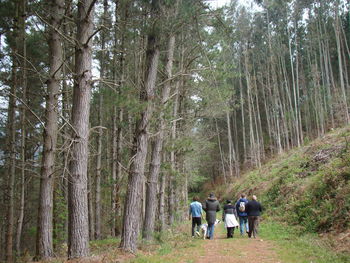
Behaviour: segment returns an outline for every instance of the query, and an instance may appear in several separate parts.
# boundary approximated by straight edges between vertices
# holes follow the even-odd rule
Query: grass
[[[261,168],[250,171],[240,178],[231,186],[232,190],[223,198],[229,198],[243,192],[249,195],[256,194],[268,212],[282,221],[297,226],[309,232],[325,233],[329,232],[338,233],[344,233],[350,228],[350,219],[348,215],[350,211],[350,148],[347,137],[350,133],[349,127],[335,131],[321,138],[309,143],[307,146],[293,149],[280,155],[266,163]]]
[[[148,250],[149,244],[142,245],[140,250],[136,257],[127,262],[134,263],[161,263],[165,262],[169,263],[182,262],[194,262],[193,255],[193,251],[203,252],[201,246],[203,243],[203,241],[197,238],[190,238],[190,227],[189,222],[178,224],[173,226],[173,228],[163,232],[159,238],[158,237],[157,248],[152,250]]]
[[[93,256],[109,254],[113,254],[116,248],[117,249],[118,248],[120,243],[120,239],[118,238],[109,238],[107,239],[90,241],[90,249],[91,253],[89,253]]]
[[[135,258],[129,261],[131,263],[161,263],[168,262],[166,263],[186,262],[191,263],[189,262],[194,262],[193,255],[193,251],[198,251],[195,253],[202,251],[201,245],[203,244],[203,241],[198,239],[192,239],[190,237],[181,240],[181,244],[179,244],[179,240],[175,240],[170,243],[167,242],[162,244],[156,251],[150,254],[139,253]]]
[[[281,261],[281,262],[296,263],[330,263],[328,262],[337,263],[341,263],[350,262],[350,255],[334,253],[326,242],[321,240],[316,234],[305,233],[301,233],[292,227],[285,226],[280,223],[274,222],[266,219],[262,225],[261,223],[260,237],[264,239],[274,241],[277,246],[276,251]]]

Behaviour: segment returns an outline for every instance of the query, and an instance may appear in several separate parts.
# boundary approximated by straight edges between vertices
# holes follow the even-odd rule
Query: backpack
[[[241,212],[245,212],[245,203],[243,200],[241,203],[240,201],[239,208],[240,213]]]

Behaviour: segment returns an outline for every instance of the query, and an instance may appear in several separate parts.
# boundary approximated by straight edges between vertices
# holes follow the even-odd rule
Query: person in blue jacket
[[[238,214],[240,227],[240,234],[244,236],[244,232],[248,233],[249,232],[248,223],[248,215],[246,210],[246,206],[248,203],[248,199],[247,201],[246,196],[243,192],[241,195],[241,197],[236,203],[236,210]],[[245,227],[245,232],[244,230]]]
[[[199,198],[195,196],[193,197],[193,201],[190,205],[189,210],[189,220],[191,220],[191,215],[192,217],[192,237],[194,237],[195,232],[195,228],[197,225],[197,230],[196,232],[199,236],[199,229],[201,225],[202,209],[202,205],[199,201],[198,203]]]

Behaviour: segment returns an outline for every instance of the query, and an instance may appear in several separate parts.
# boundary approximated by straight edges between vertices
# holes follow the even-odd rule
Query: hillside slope
[[[294,226],[295,230],[301,232],[315,232],[325,239],[330,240],[336,250],[350,253],[350,127],[346,128],[338,129],[300,148],[292,150],[279,156],[257,169],[245,174],[227,189],[220,188],[221,197],[235,199],[243,192],[249,195],[255,194],[265,207],[264,217],[272,217],[285,224]]]

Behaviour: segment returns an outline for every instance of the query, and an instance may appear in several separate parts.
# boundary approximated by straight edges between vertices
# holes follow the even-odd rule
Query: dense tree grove
[[[89,256],[89,240],[121,236],[120,248],[135,253],[140,237],[147,240],[185,216],[189,191],[201,191],[204,182],[223,184],[234,180],[245,169],[259,166],[271,156],[301,145],[333,128],[350,123],[349,109],[350,71],[350,19],[348,2],[341,0],[264,0],[252,2],[248,8],[233,0],[225,7],[213,10],[208,1],[178,0],[35,0],[5,0],[0,2],[0,106],[0,189],[0,261],[12,262],[26,251],[37,259],[51,258],[62,244],[67,243],[68,259]]]

